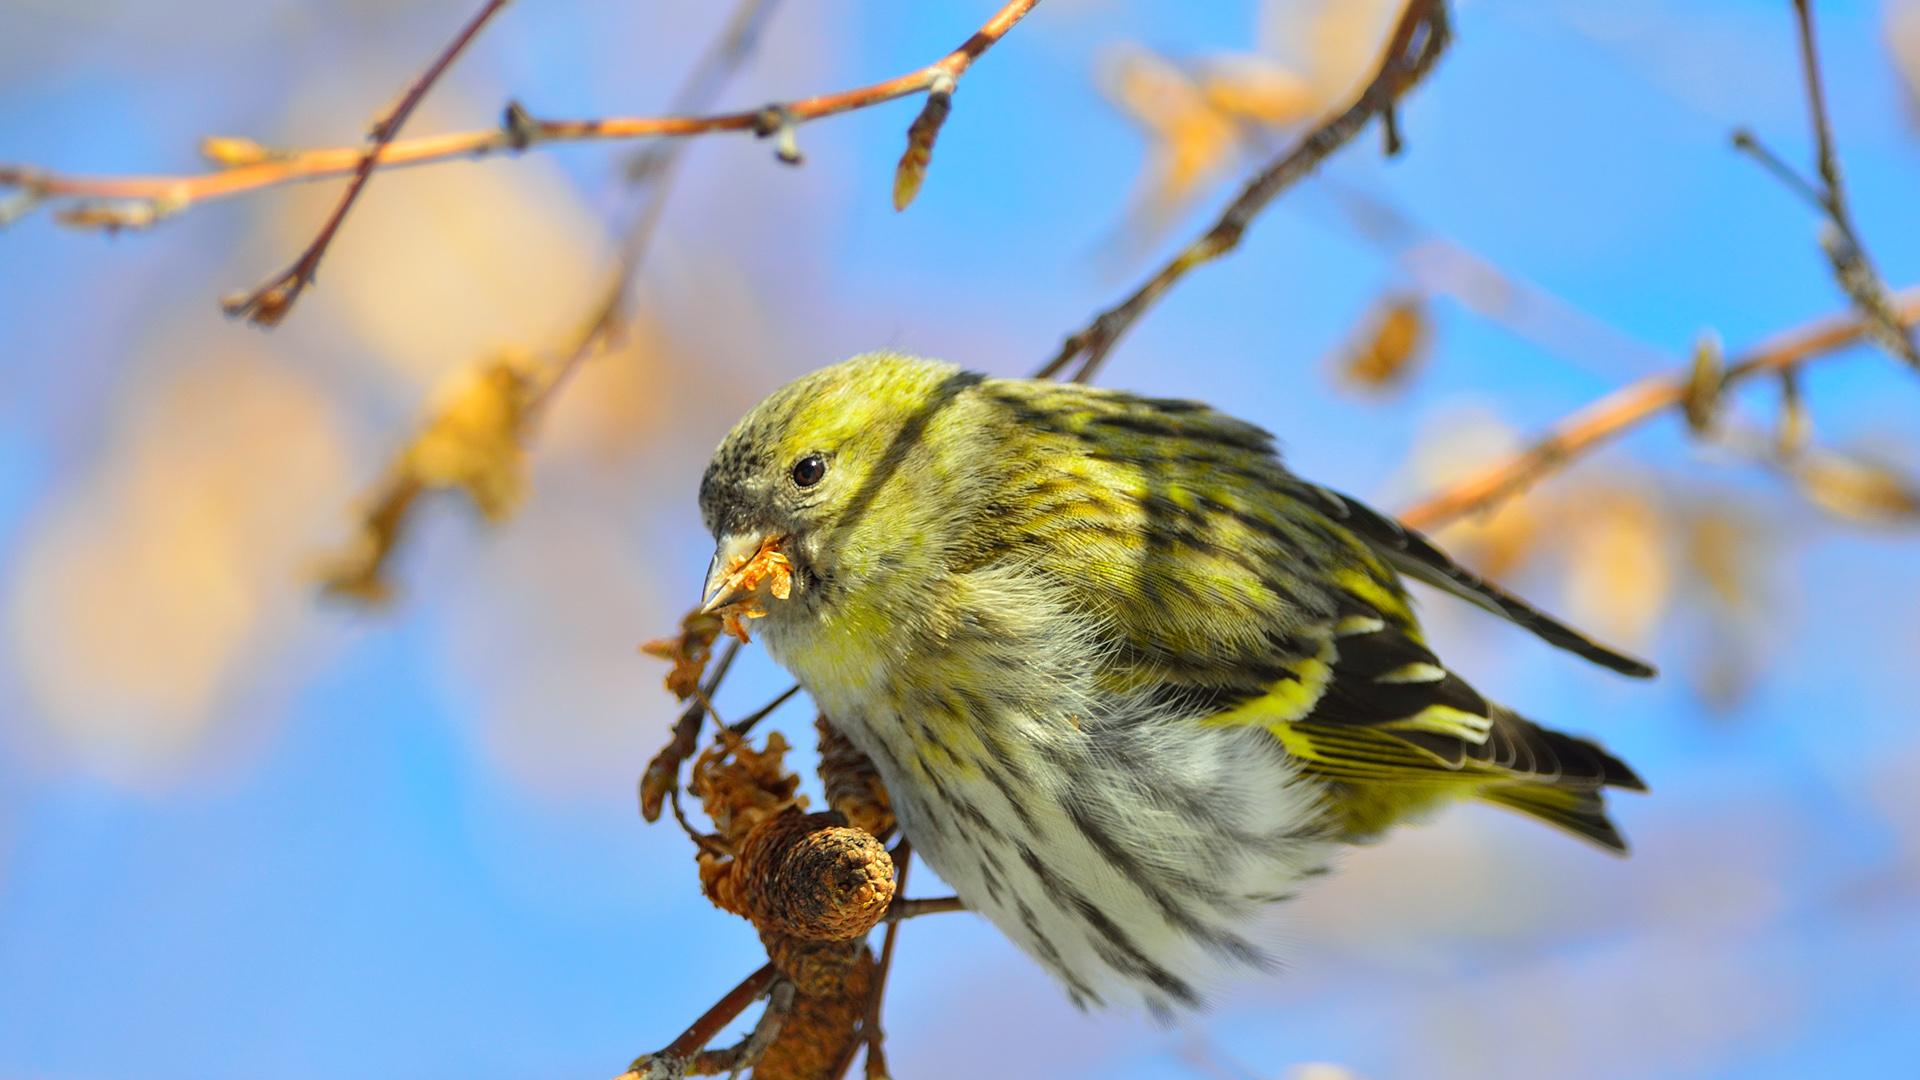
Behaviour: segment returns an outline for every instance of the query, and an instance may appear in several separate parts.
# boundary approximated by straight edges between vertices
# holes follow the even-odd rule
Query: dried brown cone
[[[882,919],[895,892],[893,862],[878,840],[864,830],[848,827],[837,812],[806,814],[791,808],[758,826],[748,837],[725,880],[716,883],[715,895],[722,905],[747,917],[759,930],[811,941],[841,941],[861,937]]]
[[[789,747],[780,732],[769,733],[763,750],[754,750],[744,739],[721,729],[718,743],[699,753],[691,772],[690,792],[702,799],[702,808],[714,824],[720,845],[738,853],[755,828],[795,805],[804,805],[804,798],[796,795],[800,777],[784,768],[783,757]]]
[[[754,1080],[832,1080],[834,1068],[850,1058],[854,1042],[863,1036],[860,1023],[865,1016],[875,968],[872,956],[863,941],[798,943],[805,960],[789,953],[795,967],[816,987],[827,991],[813,994],[801,979],[794,979],[799,991],[777,1037],[762,1056],[753,1071]],[[765,938],[778,965],[785,947]]]
[[[843,993],[855,982],[865,983],[863,973],[870,966],[871,954],[864,939],[833,941],[809,940],[771,931],[761,931],[761,941],[776,969],[796,986],[800,993],[814,997],[829,997]]]
[[[819,773],[824,783],[827,805],[845,816],[848,824],[884,839],[894,827],[895,821],[886,790],[873,765],[823,714],[816,718],[815,725],[818,733]]]

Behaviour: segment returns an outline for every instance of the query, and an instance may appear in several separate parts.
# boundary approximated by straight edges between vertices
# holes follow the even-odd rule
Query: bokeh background
[[[920,201],[896,215],[888,198],[911,102],[806,126],[799,170],[744,137],[690,146],[621,348],[587,366],[539,430],[525,509],[494,529],[452,497],[428,507],[394,567],[402,594],[383,612],[317,600],[313,569],[352,535],[354,506],[450,379],[498,352],[550,350],[581,317],[608,263],[625,147],[581,146],[379,176],[289,323],[269,334],[224,321],[214,299],[279,269],[314,230],[338,187],[325,183],[200,207],[147,233],[104,237],[30,215],[0,237],[0,1077],[600,1077],[663,1042],[760,960],[751,929],[699,898],[686,837],[636,816],[633,783],[673,715],[659,662],[635,653],[692,602],[709,553],[693,501],[704,458],[734,417],[789,376],[873,347],[909,348],[998,374],[1023,374],[1204,219],[1261,152],[1356,81],[1391,14],[1382,0],[1048,0],[964,79]],[[1443,598],[1424,605],[1443,653],[1487,691],[1556,726],[1599,736],[1648,777],[1653,795],[1615,799],[1637,853],[1621,862],[1496,810],[1465,806],[1364,851],[1278,925],[1294,943],[1285,973],[1232,986],[1177,1030],[1074,1011],[1029,962],[972,915],[907,925],[886,1012],[899,1077],[1314,1076],[1506,1078],[1907,1076],[1920,1058],[1920,539],[1897,494],[1870,498],[1689,440],[1678,418],[1660,418],[1500,515],[1445,538],[1522,592],[1662,664],[1657,684],[1620,681]],[[1402,113],[1408,153],[1386,162],[1371,131],[1262,218],[1240,252],[1183,283],[1118,350],[1103,383],[1218,402],[1280,434],[1298,471],[1394,509],[1630,378],[1679,363],[1706,330],[1737,347],[1841,307],[1804,206],[1727,144],[1744,123],[1797,164],[1811,151],[1788,4],[1766,0],[1463,0],[1454,47]],[[201,135],[241,134],[271,145],[345,145],[476,5],[464,0],[8,0],[0,5],[0,158],[86,173],[195,171]],[[526,0],[498,19],[411,123],[409,133],[490,125],[509,96],[545,117],[657,111],[725,16],[727,4]],[[1894,286],[1920,281],[1920,2],[1832,0],[1817,5],[1832,114],[1860,228]],[[725,102],[738,107],[853,85],[917,67],[959,43],[996,5],[985,0],[786,0]],[[1886,478],[1920,463],[1920,378],[1862,348],[1807,370],[1814,443]],[[1396,383],[1372,388],[1343,373],[1385,311],[1424,343]],[[750,648],[718,705],[744,712],[786,683]],[[1736,433],[1772,426],[1780,396],[1771,384],[1737,394]],[[775,720],[810,747],[810,712],[795,703]]]

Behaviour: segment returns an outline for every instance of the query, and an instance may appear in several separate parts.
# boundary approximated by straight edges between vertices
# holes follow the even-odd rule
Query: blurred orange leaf
[[[1424,355],[1431,340],[1431,330],[1423,299],[1417,295],[1401,293],[1387,295],[1375,305],[1338,361],[1338,373],[1348,383],[1370,390],[1386,389],[1400,385]]]
[[[1920,521],[1920,486],[1890,465],[1861,459],[1830,450],[1808,450],[1797,457],[1788,467],[1802,494],[1820,508],[1837,517],[1861,524],[1880,526],[1909,525]]]

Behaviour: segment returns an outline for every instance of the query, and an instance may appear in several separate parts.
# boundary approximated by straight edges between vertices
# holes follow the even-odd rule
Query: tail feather
[[[1617,854],[1629,854],[1629,844],[1607,816],[1603,797],[1597,789],[1574,789],[1537,784],[1491,785],[1480,793],[1481,799],[1506,807],[1555,826]]]
[[[1549,774],[1492,782],[1481,788],[1478,797],[1549,823],[1617,854],[1627,854],[1630,846],[1607,815],[1603,788],[1611,787],[1638,792],[1648,791],[1646,783],[1627,765],[1594,742],[1547,729],[1508,712],[1501,718],[1508,737],[1517,744],[1531,744],[1535,760],[1557,761],[1558,767]]]

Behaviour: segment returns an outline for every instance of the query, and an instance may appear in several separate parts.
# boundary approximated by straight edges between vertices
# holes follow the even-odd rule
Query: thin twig
[[[371,145],[360,154],[352,179],[317,235],[292,266],[250,293],[223,299],[222,308],[229,317],[243,317],[256,326],[273,327],[283,320],[306,287],[312,283],[326,251],[376,167],[382,150],[390,144],[422,99],[490,19],[511,0],[487,0],[483,7],[442,51],[435,61],[411,84],[394,106],[377,120],[370,132]]]
[[[707,714],[712,716],[717,726],[724,729],[728,727],[727,722],[723,719],[714,706],[708,692],[703,688],[695,690],[695,695]]]
[[[1567,417],[1521,452],[1483,469],[1399,514],[1400,520],[1416,529],[1431,530],[1473,513],[1486,511],[1562,468],[1586,452],[1650,418],[1672,408],[1683,407],[1691,379],[1690,368],[1639,379]],[[1728,364],[1721,381],[1723,387],[1761,373],[1782,371],[1855,343],[1872,333],[1871,321],[1861,313],[1830,316],[1774,336]],[[1891,310],[1904,328],[1920,320],[1920,286],[1899,293]]]
[[[1734,131],[1732,145],[1751,156],[1793,192],[1810,201],[1828,221],[1819,241],[1837,283],[1866,319],[1868,337],[1892,354],[1920,371],[1920,353],[1911,334],[1892,310],[1888,287],[1870,257],[1850,213],[1826,105],[1810,0],[1793,0],[1811,125],[1816,143],[1815,165],[1820,184],[1809,182],[1745,128]]]
[[[677,1080],[684,1075],[687,1065],[709,1041],[771,987],[778,976],[775,966],[769,962],[730,991],[671,1043],[660,1051],[637,1058],[619,1080]]]
[[[764,719],[800,691],[801,687],[797,682],[786,689],[760,709],[731,725],[728,731],[737,736],[746,736],[757,723]]]
[[[664,211],[682,152],[689,143],[678,140],[645,148],[628,160],[624,171],[630,183],[645,190],[645,203],[621,240],[619,252],[605,285],[572,341],[531,398],[528,411],[537,414],[544,409],[599,346],[619,337],[627,297]],[[756,50],[763,30],[779,0],[741,0],[717,39],[699,61],[668,107],[670,112],[680,114],[700,112],[712,106],[734,76]]]
[[[701,832],[692,824],[685,812],[682,804],[680,787],[676,784],[668,793],[668,799],[674,818],[689,838],[704,852],[711,855],[723,857],[731,857],[736,853],[719,844],[712,836]]]
[[[898,920],[888,924],[870,995],[866,1017],[863,1022],[867,1052],[864,1071],[868,1080],[886,1080],[887,1074],[883,1045],[884,1033],[881,1023],[881,1011],[900,926]],[[911,843],[903,836],[894,848],[893,855],[897,869],[896,890],[904,890],[911,861]]]
[[[1124,302],[1099,314],[1089,325],[1066,339],[1059,352],[1035,374],[1039,378],[1053,377],[1065,371],[1076,359],[1081,363],[1071,378],[1078,383],[1088,381],[1123,335],[1142,314],[1190,270],[1235,249],[1254,218],[1276,198],[1362,130],[1376,116],[1385,114],[1427,73],[1446,47],[1449,34],[1445,0],[1407,0],[1375,75],[1352,104],[1320,124],[1291,149],[1253,178],[1208,231],[1191,243]]]
[[[1816,45],[1810,0],[1794,0],[1803,70],[1817,147],[1816,165],[1825,188],[1827,207],[1838,222],[1851,232],[1851,223],[1833,141]]]
[[[889,922],[896,922],[927,915],[969,910],[959,896],[941,897],[912,899],[896,898],[890,904],[883,918]]]
[[[1815,210],[1823,214],[1831,214],[1832,210],[1821,190],[1817,189],[1782,159],[1763,144],[1750,129],[1740,128],[1733,133],[1732,140],[1734,147],[1746,153],[1791,191],[1805,199]]]
[[[375,170],[519,151],[547,143],[658,137],[688,137],[720,132],[750,132],[764,136],[777,133],[768,123],[775,115],[794,125],[861,109],[934,88],[946,80],[956,80],[1036,6],[1039,0],[1010,0],[961,46],[935,62],[907,74],[866,86],[745,111],[703,116],[621,117],[576,120],[538,120],[520,110],[508,109],[508,122],[494,129],[443,134],[381,144],[373,155]],[[202,202],[286,184],[356,173],[368,153],[358,147],[277,152],[256,163],[205,174],[165,176],[72,176],[48,172],[32,166],[0,164],[0,187],[17,187],[36,203],[50,199],[137,201],[161,206],[170,215]]]
[[[730,1072],[730,1080],[736,1080],[741,1074],[755,1065],[777,1038],[792,1007],[797,988],[793,982],[780,978],[768,992],[768,1004],[753,1029],[737,1048]]]

